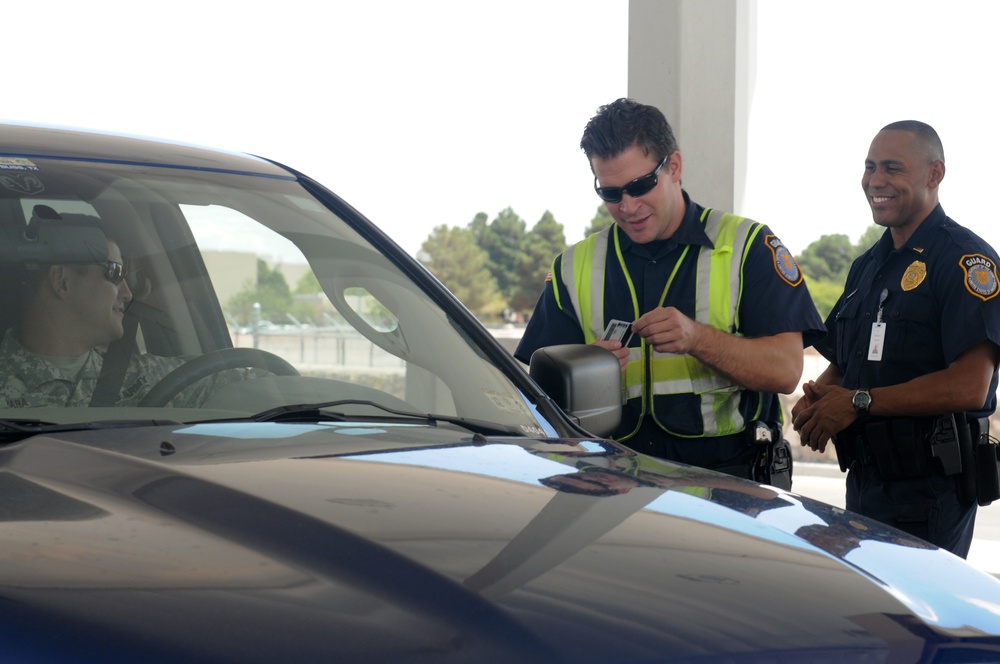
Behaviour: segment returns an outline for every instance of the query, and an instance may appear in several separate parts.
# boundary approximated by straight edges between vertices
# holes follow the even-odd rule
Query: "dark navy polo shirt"
[[[776,267],[774,253],[765,240],[773,235],[765,225],[756,236],[745,261],[743,291],[738,310],[741,334],[750,337],[768,336],[797,330],[803,333],[805,346],[811,345],[823,335],[824,328],[804,282],[793,287],[781,277]],[[635,287],[641,315],[657,307],[667,281],[685,247],[691,245],[665,299],[664,306],[673,306],[690,317],[694,317],[695,285],[698,247],[712,247],[700,221],[704,207],[692,202],[685,192],[686,213],[681,225],[671,238],[643,244],[633,243],[624,232],[614,229],[618,234],[626,264]],[[554,263],[563,309],[557,305],[552,280],[547,282],[514,355],[526,364],[535,350],[545,346],[569,343],[584,343],[584,335],[560,274],[562,259],[561,254]],[[605,311],[626,311],[628,315],[621,320],[635,320],[627,283],[614,254],[613,237],[609,242],[605,289]],[[631,345],[638,346],[640,340],[636,337]]]
[[[777,240],[764,225],[753,239],[744,264],[742,294],[738,308],[739,332],[748,337],[769,336],[792,331],[802,332],[805,346],[811,345],[824,334],[824,327],[803,281],[793,285],[781,276],[773,247],[768,242]],[[662,306],[674,306],[689,317],[694,318],[698,249],[713,246],[703,229],[700,219],[705,208],[695,203],[684,193],[686,212],[681,224],[670,238],[643,244],[635,244],[617,227],[611,231],[618,234],[624,258],[635,289],[641,315],[659,306],[664,289],[678,261],[684,257]],[[584,335],[561,277],[562,255],[553,262],[556,279],[547,282],[515,354],[523,362],[529,362],[532,353],[539,348],[556,344],[585,343]],[[605,273],[605,323],[612,318],[629,321],[636,319],[627,283],[614,251],[614,238],[610,238]],[[769,397],[761,416],[777,420],[780,407],[776,398]],[[559,283],[561,310],[556,302],[554,283]],[[641,338],[635,334],[629,346],[640,347]]]
[[[998,256],[988,243],[947,217],[939,204],[900,249],[894,249],[890,230],[886,231],[876,244],[853,263],[843,292],[826,323],[829,334],[816,348],[843,373],[842,385],[848,389],[872,388],[899,384],[946,368],[962,353],[987,339],[1000,346],[1000,299],[996,268]],[[878,318],[880,308],[885,327],[880,360],[870,359],[873,324]],[[995,368],[988,397],[981,410],[970,412],[969,417],[984,417],[994,412],[996,404],[997,372]]]

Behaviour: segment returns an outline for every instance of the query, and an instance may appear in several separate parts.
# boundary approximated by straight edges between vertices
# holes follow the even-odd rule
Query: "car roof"
[[[245,173],[269,176],[292,177],[290,172],[271,162],[248,154],[224,151],[205,147],[159,139],[60,127],[25,124],[3,123],[0,127],[0,155],[27,158],[54,158],[95,160],[116,163],[141,164]]]

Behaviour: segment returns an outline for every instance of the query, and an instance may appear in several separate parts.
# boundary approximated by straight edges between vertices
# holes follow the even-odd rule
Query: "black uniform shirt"
[[[685,191],[686,214],[680,226],[671,238],[640,245],[632,242],[624,232],[619,233],[623,255],[641,308],[637,315],[632,310],[627,282],[614,255],[613,243],[609,243],[605,290],[604,309],[608,316],[630,321],[659,306],[667,282],[686,246],[690,247],[662,306],[675,306],[690,318],[694,316],[697,249],[712,246],[699,220],[704,208],[690,200]],[[751,247],[744,268],[744,282],[739,307],[740,332],[749,337],[769,336],[792,331],[802,331],[805,346],[812,345],[825,331],[804,283],[791,285],[780,276],[774,251],[767,243],[767,238],[775,238],[768,227],[764,226]],[[523,362],[528,363],[534,350],[548,345],[584,342],[584,336],[564,283],[558,274],[556,280],[547,282],[515,354]],[[558,273],[562,265],[561,255],[554,261],[554,271]],[[554,288],[557,281],[562,308],[558,304]],[[638,346],[641,338],[634,336],[631,346]]]
[[[896,385],[945,368],[964,352],[987,339],[1000,346],[1000,286],[997,279],[997,254],[988,243],[947,217],[939,204],[900,249],[895,249],[888,229],[877,243],[853,263],[843,292],[826,323],[828,335],[815,347],[841,370],[844,388],[855,389]],[[981,410],[969,412],[970,417],[989,416],[996,408],[997,371],[995,367],[988,397]],[[873,343],[873,324],[878,320],[880,308],[885,340]]]
[[[690,318],[694,316],[697,273],[698,249],[712,246],[700,219],[705,208],[693,202],[684,191],[686,212],[680,226],[669,239],[641,244],[633,243],[623,231],[618,233],[622,254],[630,275],[623,274],[611,239],[606,264],[603,308],[606,321],[614,318],[630,322],[659,306],[672,273],[679,265],[662,306],[674,306]],[[801,331],[807,347],[824,333],[823,325],[804,282],[798,279],[798,267],[793,263],[795,281],[791,282],[781,272],[783,265],[779,258],[786,251],[767,226],[763,226],[749,248],[743,268],[743,279],[738,311],[741,334],[751,337],[769,336],[787,332]],[[535,349],[556,344],[585,343],[585,338],[565,284],[561,278],[562,255],[554,261],[555,278],[547,282],[514,356],[527,364]],[[701,413],[695,396],[693,403],[669,418],[681,431],[700,426]],[[780,403],[775,394],[763,394],[760,419],[780,421]],[[621,431],[630,431],[642,414],[642,403],[636,399],[626,404]],[[635,312],[627,280],[632,281],[640,310]],[[748,400],[744,406],[748,412],[756,411],[756,402]],[[634,334],[629,345],[639,347],[642,338]]]

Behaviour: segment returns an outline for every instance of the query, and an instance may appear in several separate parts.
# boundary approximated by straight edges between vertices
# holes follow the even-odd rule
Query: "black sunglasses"
[[[108,260],[110,261],[98,262],[97,265],[103,268],[103,275],[106,280],[115,285],[119,285],[126,275],[124,264]]]
[[[653,189],[658,184],[658,174],[665,164],[669,157],[667,154],[661,161],[657,167],[650,173],[637,178],[633,180],[623,187],[599,187],[595,176],[595,190],[599,197],[606,202],[613,203],[617,203],[621,201],[623,192],[634,198],[644,195]]]

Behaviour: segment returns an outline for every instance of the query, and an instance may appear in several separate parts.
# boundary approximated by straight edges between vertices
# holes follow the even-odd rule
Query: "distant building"
[[[253,285],[256,281],[258,256],[251,252],[227,252],[204,250],[202,255],[220,301],[223,306],[235,295],[245,288],[248,284]],[[276,264],[266,261],[269,268],[279,271],[284,276],[293,294],[299,281],[310,269],[306,263],[285,264],[281,263]]]
[[[221,304],[224,306],[227,301],[243,289],[246,284],[255,284],[257,272],[257,256],[250,252],[226,252],[205,250],[202,254],[208,271]]]

